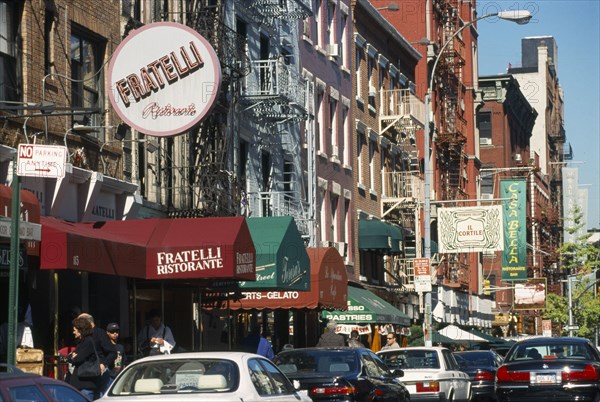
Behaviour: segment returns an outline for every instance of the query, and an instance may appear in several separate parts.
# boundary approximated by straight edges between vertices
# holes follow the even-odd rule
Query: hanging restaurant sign
[[[197,124],[211,109],[217,99],[221,78],[220,65],[214,50],[207,40],[196,31],[182,24],[167,22],[161,22],[147,25],[130,33],[117,48],[110,62],[107,82],[110,101],[116,112],[129,126],[147,135],[160,136],[170,136],[180,134]]]

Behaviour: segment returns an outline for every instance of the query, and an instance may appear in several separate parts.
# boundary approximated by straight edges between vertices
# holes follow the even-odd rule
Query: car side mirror
[[[295,379],[294,381],[293,379],[293,385],[294,387],[297,391],[300,390],[301,385],[299,380]]]
[[[396,377],[403,377],[404,375],[404,371],[401,369],[396,369],[392,371],[393,376]]]

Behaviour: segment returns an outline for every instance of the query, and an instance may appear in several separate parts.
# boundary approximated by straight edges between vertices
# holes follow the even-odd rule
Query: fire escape
[[[247,212],[249,216],[293,216],[300,232],[304,237],[309,235],[310,218],[309,205],[302,165],[302,156],[304,152],[300,135],[300,123],[306,120],[308,116],[306,108],[306,82],[299,74],[298,51],[298,20],[306,18],[311,15],[310,1],[306,0],[244,0],[236,3],[237,11],[261,27],[269,36],[269,57],[265,56],[262,48],[260,60],[248,60],[249,72],[241,84],[239,101],[242,112],[240,118],[247,119],[255,126],[258,143],[261,149],[269,153],[273,168],[269,167],[267,161],[257,168],[263,172],[263,182],[258,185],[256,189],[249,189],[246,196]]]
[[[437,94],[437,113],[440,117],[435,141],[436,147],[436,159],[439,181],[437,188],[439,200],[463,200],[469,198],[466,192],[467,176],[467,156],[464,150],[466,140],[466,121],[464,117],[464,100],[463,67],[465,63],[465,46],[461,35],[457,35],[439,56],[435,90]],[[469,287],[468,266],[466,256],[459,254],[447,254],[441,260],[437,272],[443,276],[443,283],[448,286],[455,287]],[[443,45],[461,26],[460,6],[456,0],[438,0],[435,8],[438,24],[438,35]]]
[[[404,255],[393,256],[393,275],[397,278],[402,278],[402,290],[414,290],[414,270],[413,261],[417,254],[417,249],[420,245],[419,221],[420,209],[419,201],[424,197],[422,180],[419,164],[419,154],[416,144],[416,132],[423,128],[424,116],[424,103],[416,97],[411,89],[395,89],[391,90],[383,90],[381,94],[382,99],[379,114],[379,131],[383,141],[390,142],[390,152],[397,154],[390,166],[383,167],[382,219],[396,223],[403,229]]]

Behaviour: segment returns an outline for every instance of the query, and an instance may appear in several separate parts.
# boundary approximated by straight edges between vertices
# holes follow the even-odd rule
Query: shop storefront
[[[348,286],[348,292],[347,311],[322,311],[322,318],[328,321],[334,321],[338,323],[338,332],[349,334],[351,330],[356,329],[363,335],[367,335],[370,342],[374,336],[383,335],[390,331],[400,334],[407,333],[402,329],[410,327],[410,317],[383,299],[366,289],[353,286]]]
[[[307,248],[306,252],[310,260],[310,291],[303,292],[286,290],[251,292],[244,292],[242,299],[231,304],[231,309],[235,310],[279,312],[288,332],[287,340],[278,340],[276,347],[287,343],[292,344],[296,347],[313,346],[315,345],[322,331],[320,312],[326,310],[344,310],[347,305],[348,295],[347,274],[343,260],[335,248]]]
[[[203,294],[212,291],[214,286],[235,287],[238,280],[254,280],[256,259],[254,246],[244,217],[203,218],[187,219],[152,219],[87,223],[71,223],[45,216],[42,220],[42,241],[40,263],[41,270],[53,270],[68,281],[74,273],[81,278],[91,293],[87,295],[94,307],[90,312],[103,311],[104,304],[114,307],[113,316],[121,321],[121,328],[127,327],[122,321],[131,317],[129,336],[134,345],[137,332],[145,323],[145,313],[154,308],[162,310],[165,323],[169,325],[175,334],[178,345],[187,350],[196,350],[202,348],[201,328],[211,319],[203,316],[200,307]],[[109,296],[114,290],[133,302],[123,310],[122,304],[102,297]],[[95,287],[96,282],[108,286],[113,278],[127,278],[124,287],[113,289]],[[69,297],[58,291],[56,297]]]

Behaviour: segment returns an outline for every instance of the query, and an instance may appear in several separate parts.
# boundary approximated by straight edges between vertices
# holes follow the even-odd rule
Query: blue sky
[[[529,36],[554,36],[558,46],[558,77],[564,93],[565,111],[565,126],[567,142],[571,144],[574,153],[573,162],[567,166],[579,169],[579,185],[588,189],[589,194],[588,207],[588,228],[600,228],[600,43],[600,0],[549,0],[527,1],[485,1],[479,0],[477,4],[478,15],[504,10],[526,9],[533,13],[533,18],[528,25],[520,25],[491,18],[478,22],[479,38],[479,75],[489,75],[505,73],[509,63],[516,67],[521,65],[521,38]]]

